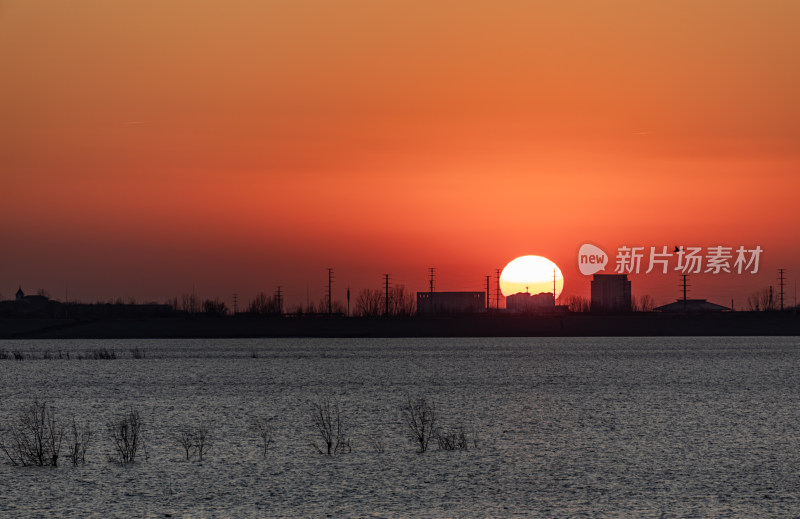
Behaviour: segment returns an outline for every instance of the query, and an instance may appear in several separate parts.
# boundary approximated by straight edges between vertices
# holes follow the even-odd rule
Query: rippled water
[[[800,409],[800,338],[735,338],[471,339],[43,341],[0,341],[0,350],[21,350],[26,360],[0,360],[0,428],[4,428],[34,396],[53,405],[59,416],[89,420],[95,433],[84,467],[22,468],[0,463],[0,517],[166,517],[609,517],[791,517],[800,515]],[[397,410],[408,393],[425,395],[435,401],[442,424],[461,425],[479,435],[478,447],[465,452],[432,450],[420,455],[409,441]],[[329,458],[318,454],[310,444],[316,440],[310,416],[311,402],[325,395],[338,399],[353,439],[351,453]],[[103,424],[132,407],[139,410],[146,425],[148,461],[123,467],[106,461],[112,449]],[[183,424],[208,427],[215,441],[204,462],[186,462],[180,446],[171,436]],[[276,439],[265,459],[249,426],[255,416],[273,417]],[[77,360],[97,347],[115,350],[116,360]],[[44,353],[60,351],[71,358],[43,360]],[[376,453],[370,439],[381,438],[386,450]],[[135,347],[146,352],[143,359],[131,358]]]

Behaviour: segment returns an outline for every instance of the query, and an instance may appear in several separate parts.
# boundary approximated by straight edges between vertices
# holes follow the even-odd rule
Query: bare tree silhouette
[[[139,412],[136,410],[132,410],[121,417],[111,421],[107,425],[108,432],[115,449],[115,454],[109,458],[117,461],[122,465],[134,463],[139,452],[139,448],[143,448],[143,426]]]
[[[173,439],[181,446],[184,452],[186,461],[189,461],[192,452],[194,447],[194,439],[193,434],[191,430],[187,428],[181,428],[180,430],[172,435]]]
[[[776,309],[776,299],[770,286],[750,295],[747,300],[748,309],[751,311],[771,311]]]
[[[648,312],[652,311],[655,306],[654,299],[649,294],[645,294],[640,296],[633,296],[631,303],[632,311],[637,312]]]
[[[412,397],[406,394],[406,400],[401,406],[400,411],[403,422],[407,425],[409,434],[410,440],[417,445],[420,453],[424,453],[427,449],[430,441],[434,436],[436,432],[436,425],[437,415],[434,403],[429,401],[423,396]]]
[[[68,454],[72,461],[73,465],[85,464],[85,456],[92,434],[90,429],[88,423],[81,426],[78,425],[76,420],[73,416],[71,427],[68,446],[69,454]]]
[[[334,454],[347,453],[351,452],[350,440],[347,435],[346,429],[338,402],[334,401],[327,397],[323,397],[312,403],[312,419],[314,427],[322,440],[321,446],[314,442],[312,444],[319,453],[331,456]]]
[[[588,312],[590,308],[590,304],[589,300],[585,297],[581,296],[570,296],[568,299],[568,309],[572,312]]]
[[[253,422],[251,428],[258,436],[260,440],[262,456],[266,457],[270,446],[273,441],[274,429],[268,418],[256,418]]]
[[[184,311],[191,314],[198,313],[200,310],[200,304],[198,299],[194,293],[189,294],[185,293],[181,295],[180,304],[180,310]]]
[[[33,465],[42,466],[57,466],[61,444],[64,434],[64,425],[56,419],[54,409],[45,403],[34,400],[35,401],[20,412],[15,423],[9,429],[9,438],[0,438],[0,448],[13,465],[29,466]]]
[[[280,299],[276,296],[268,296],[263,292],[259,292],[248,305],[246,310],[248,313],[260,315],[279,314],[282,312]]]
[[[383,305],[383,291],[376,289],[362,289],[355,298],[353,314],[357,316],[364,316],[369,317],[382,315],[384,306]]]
[[[380,316],[385,315],[386,304],[385,303],[385,294],[384,290],[378,289],[362,289],[355,298],[354,309],[353,313],[357,316]],[[391,288],[389,292],[389,315],[396,316],[408,316],[415,314],[416,303],[414,294],[405,290],[405,285],[398,285]]]
[[[390,294],[390,314],[397,316],[409,316],[414,314],[416,310],[416,302],[415,297],[411,292],[407,292],[404,285],[397,285],[392,288]]]
[[[227,307],[225,303],[221,301],[217,298],[213,299],[208,299],[203,302],[202,307],[203,313],[208,316],[217,317],[222,317],[227,316],[229,312]]]

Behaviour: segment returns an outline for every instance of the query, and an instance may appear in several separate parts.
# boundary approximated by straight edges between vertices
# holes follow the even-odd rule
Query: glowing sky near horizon
[[[778,267],[788,269],[790,293],[800,270],[800,244],[794,237],[800,181],[800,31],[800,2],[770,0],[644,2],[613,0],[608,2],[360,0],[279,2],[178,0],[108,1],[7,0],[0,3],[0,171],[2,194],[0,297],[11,297],[17,286],[88,300],[133,296],[140,300],[160,300],[195,289],[203,296],[243,300],[281,284],[289,305],[322,298],[327,284],[327,266],[336,268],[335,295],[344,300],[344,289],[380,288],[383,272],[412,290],[427,289],[427,267],[437,267],[437,289],[482,291],[486,277],[517,256],[532,252],[554,260],[570,281],[564,295],[589,295],[589,281],[577,271],[577,248],[591,242],[611,251],[620,245],[762,246],[762,271],[752,276],[696,276],[692,294],[725,304],[776,283]],[[659,304],[679,296],[676,275],[632,276],[634,293],[651,293]]]

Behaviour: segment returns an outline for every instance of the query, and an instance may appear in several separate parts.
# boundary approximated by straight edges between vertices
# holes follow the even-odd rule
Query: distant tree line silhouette
[[[273,315],[282,313],[282,301],[276,296],[268,296],[263,292],[259,292],[249,303],[246,308],[246,312],[255,315]]]
[[[780,302],[772,287],[767,287],[759,291],[752,293],[747,299],[747,307],[749,311],[772,311],[779,310]]]
[[[386,315],[387,306],[386,301],[386,291],[379,289],[363,289],[357,296],[355,300],[354,311],[354,315],[367,317],[374,316],[381,316]],[[409,316],[414,314],[416,310],[416,303],[415,296],[406,290],[404,285],[398,285],[390,288],[389,293],[388,315],[393,316]]]

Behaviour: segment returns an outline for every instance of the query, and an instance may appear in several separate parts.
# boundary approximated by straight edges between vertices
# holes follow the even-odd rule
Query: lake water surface
[[[5,430],[34,398],[48,402],[60,418],[89,422],[94,434],[85,465],[73,467],[65,457],[59,467],[16,467],[0,458],[0,517],[800,517],[800,338],[714,338],[290,339],[55,341],[1,341],[0,350],[21,352],[25,360],[0,360],[0,429]],[[432,442],[429,452],[417,454],[398,411],[407,395],[422,395],[435,403],[440,426],[460,427],[478,439],[467,451],[442,451]],[[331,457],[321,455],[310,445],[318,440],[311,417],[312,403],[326,397],[337,400],[352,440],[352,452]],[[107,461],[112,451],[105,424],[130,409],[137,409],[145,424],[147,460],[124,466]],[[214,442],[204,461],[187,461],[173,434],[184,427],[207,428]],[[270,417],[275,438],[265,458],[250,424],[257,417]],[[115,351],[116,360],[87,360],[87,352],[103,348]],[[134,359],[133,349],[145,355]]]

